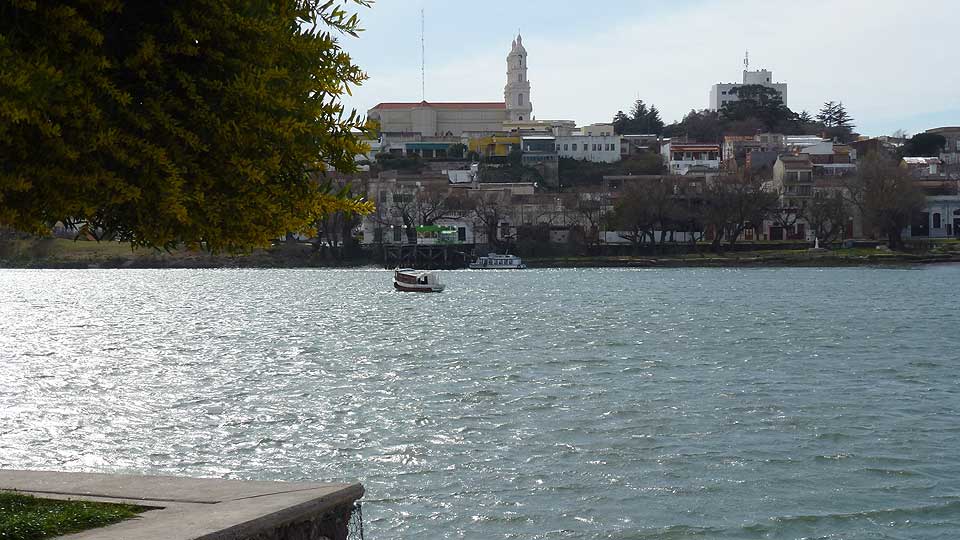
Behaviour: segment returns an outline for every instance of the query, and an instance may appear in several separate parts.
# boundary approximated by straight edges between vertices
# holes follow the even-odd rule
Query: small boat
[[[440,280],[438,275],[434,271],[416,270],[409,268],[401,269],[397,268],[395,272],[393,283],[396,290],[404,292],[443,292],[445,285]]]
[[[478,257],[476,261],[469,264],[469,269],[525,269],[526,266],[519,257],[514,255],[490,253],[488,255]]]

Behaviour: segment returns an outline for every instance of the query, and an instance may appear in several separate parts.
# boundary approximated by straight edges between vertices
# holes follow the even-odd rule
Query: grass
[[[69,501],[37,498],[33,496],[10,492],[0,492],[0,540],[39,540],[113,524],[133,517],[148,509],[131,505],[73,500]]]

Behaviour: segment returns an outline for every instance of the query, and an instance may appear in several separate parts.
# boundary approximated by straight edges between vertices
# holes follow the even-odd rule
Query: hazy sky
[[[636,97],[658,106],[666,123],[680,119],[688,110],[706,108],[711,85],[717,82],[741,82],[744,51],[749,49],[751,69],[772,69],[775,82],[788,82],[788,104],[792,110],[816,112],[825,100],[842,101],[855,120],[859,132],[872,135],[888,134],[901,127],[910,133],[945,125],[960,125],[960,29],[960,0],[806,0],[802,2],[751,0],[675,0],[651,2],[639,0],[492,0],[469,2],[457,0],[378,0],[372,9],[359,10],[365,31],[359,39],[344,38],[344,46],[371,78],[344,103],[363,112],[381,101],[420,101],[420,8],[425,8],[426,94],[427,101],[503,101],[506,55],[519,28],[527,51],[534,117],[541,119],[571,119],[580,124],[609,121],[617,110],[627,110]]]

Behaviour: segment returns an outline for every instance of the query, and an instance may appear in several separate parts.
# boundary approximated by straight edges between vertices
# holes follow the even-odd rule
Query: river
[[[447,291],[423,296],[392,292],[389,271],[370,270],[0,270],[0,467],[186,475],[243,479],[361,481],[367,489],[363,514],[368,539],[476,538],[675,539],[698,538],[957,538],[960,534],[960,306],[957,299],[960,265],[916,268],[610,269],[442,272]]]

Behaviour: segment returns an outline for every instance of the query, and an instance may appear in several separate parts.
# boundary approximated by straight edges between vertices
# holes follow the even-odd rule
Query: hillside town
[[[367,111],[373,134],[367,139],[368,152],[357,156],[360,172],[335,175],[336,180],[376,203],[376,212],[362,219],[334,216],[320,226],[320,241],[328,246],[356,243],[374,251],[413,245],[456,245],[536,255],[552,253],[587,254],[689,249],[706,242],[715,249],[728,249],[740,242],[818,242],[824,244],[874,238],[896,249],[908,240],[960,237],[960,127],[935,127],[909,138],[902,133],[878,137],[860,137],[841,101],[828,101],[818,114],[792,112],[787,105],[787,84],[775,82],[771,70],[750,70],[746,59],[741,83],[717,83],[709,90],[709,108],[692,111],[680,122],[665,126],[656,107],[638,100],[629,113],[615,112],[611,121],[582,125],[567,119],[537,119],[525,47],[519,34],[509,47],[503,101],[481,102],[382,102]]]

